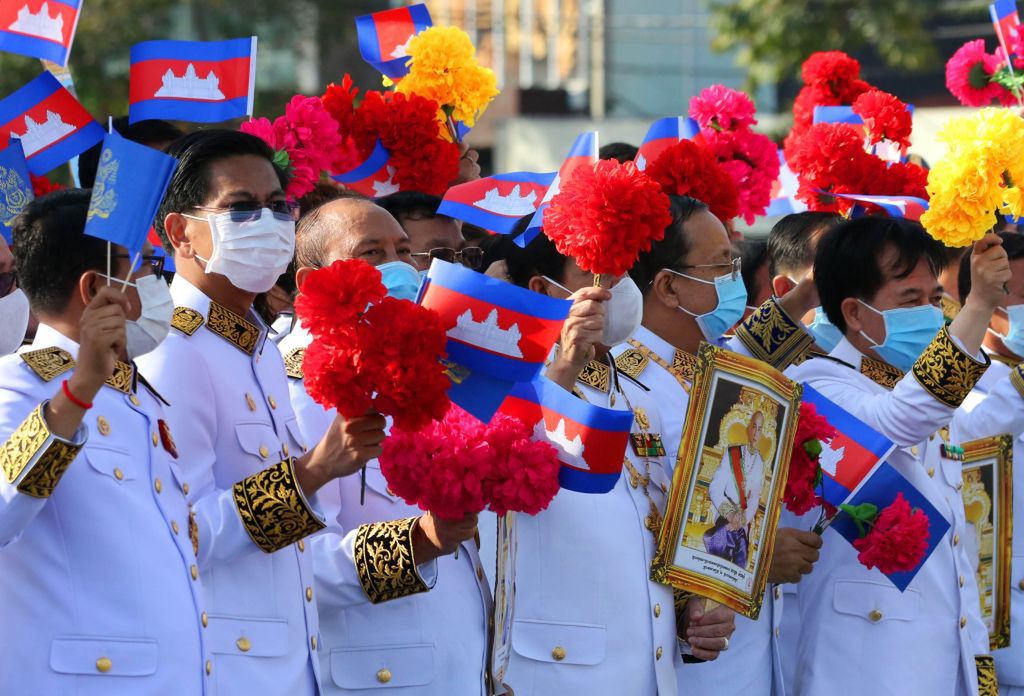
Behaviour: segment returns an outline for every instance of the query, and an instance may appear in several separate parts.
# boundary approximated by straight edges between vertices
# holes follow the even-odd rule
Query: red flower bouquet
[[[500,515],[511,510],[535,515],[547,506],[559,490],[558,477],[559,466],[556,450],[546,443],[534,441],[530,429],[519,420],[503,414],[497,415],[486,425],[453,404],[443,420],[434,422],[416,433],[396,426],[383,445],[380,459],[381,470],[395,494],[442,519],[456,520],[488,508]]]
[[[870,143],[875,144],[887,140],[903,148],[909,147],[910,143],[909,139],[912,129],[912,119],[906,104],[893,95],[879,90],[871,90],[860,95],[853,103],[853,111],[863,119],[867,136]]]
[[[666,150],[653,162],[648,165],[645,174],[660,185],[665,193],[672,195],[690,196],[707,204],[711,212],[724,223],[739,215],[739,194],[734,180],[719,162],[714,152],[708,147],[689,140],[682,140]]]
[[[836,431],[811,403],[803,402],[800,407],[796,436],[792,450],[788,477],[784,491],[783,502],[787,509],[797,515],[802,515],[817,506],[823,505],[824,501],[819,492],[823,477],[820,459],[824,443],[828,443],[837,435]]]
[[[854,518],[861,535],[853,544],[858,551],[858,560],[869,569],[876,567],[885,574],[911,571],[918,566],[927,551],[930,534],[928,517],[921,509],[912,509],[902,493],[898,493],[893,503],[879,513],[877,506],[867,503],[856,506],[844,505],[840,507]]]
[[[33,194],[37,198],[44,196],[55,191],[61,190],[65,188],[63,185],[53,182],[46,176],[38,176],[30,174],[30,178],[33,190]]]
[[[554,243],[559,252],[574,259],[583,270],[599,275],[621,276],[631,268],[641,253],[650,249],[653,242],[663,238],[665,229],[671,222],[670,203],[657,182],[641,173],[632,162],[622,163],[612,160],[603,160],[594,166],[579,167],[551,200],[545,214],[544,232]],[[710,154],[707,159],[715,163]]]

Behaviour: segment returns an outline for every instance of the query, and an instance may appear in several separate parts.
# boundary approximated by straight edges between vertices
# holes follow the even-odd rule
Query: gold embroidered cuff
[[[428,587],[417,571],[413,548],[413,533],[418,518],[407,519],[366,524],[359,528],[354,544],[354,561],[361,585],[370,601],[375,604],[428,591]]]
[[[298,486],[294,473],[292,460],[288,458],[233,485],[233,495],[238,512],[247,532],[255,544],[266,553],[271,553],[290,545],[324,528],[324,524],[315,515]]]
[[[84,431],[80,429],[78,435],[79,442],[69,442],[53,435],[45,422],[44,412],[45,402],[31,412],[19,427],[0,448],[0,466],[8,483],[15,484],[18,491],[31,497],[46,498],[51,495],[65,472],[77,455],[85,440]]]
[[[978,655],[975,657],[978,677],[978,692],[979,696],[998,696],[999,692],[994,660],[991,655]]]
[[[983,363],[976,360],[958,347],[948,332],[948,328],[944,327],[915,363],[912,369],[913,374],[920,384],[934,397],[951,408],[957,408],[971,391],[984,373],[990,363],[987,357]]]
[[[767,363],[782,371],[802,358],[813,345],[813,338],[800,322],[792,320],[786,313],[776,299],[772,298],[767,301],[756,310],[737,328],[736,336],[755,358]]]

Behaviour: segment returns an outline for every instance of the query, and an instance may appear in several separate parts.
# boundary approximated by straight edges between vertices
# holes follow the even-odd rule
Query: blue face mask
[[[418,270],[409,264],[399,261],[394,261],[377,266],[377,270],[381,272],[381,279],[387,290],[388,296],[411,301],[415,301],[417,296],[420,283],[420,274]]]
[[[829,320],[822,307],[818,306],[815,311],[815,316],[813,322],[807,327],[814,339],[816,344],[823,350],[830,353],[842,339],[844,335]]]
[[[995,332],[1009,350],[1018,356],[1024,356],[1024,304],[1008,306],[1005,310],[1009,323],[1008,333],[1005,335],[1001,335]]]
[[[906,308],[899,308],[880,311],[865,302],[860,303],[883,317],[886,333],[883,343],[877,343],[861,330],[860,335],[870,342],[874,351],[888,363],[904,372],[909,371],[922,353],[933,340],[945,323],[943,315],[940,309],[930,304]]]
[[[669,272],[703,284],[714,285],[718,299],[717,306],[709,312],[698,315],[681,306],[677,309],[695,318],[705,338],[710,343],[714,343],[739,321],[743,316],[747,300],[747,292],[740,273],[722,275],[711,281],[699,278],[666,268]]]

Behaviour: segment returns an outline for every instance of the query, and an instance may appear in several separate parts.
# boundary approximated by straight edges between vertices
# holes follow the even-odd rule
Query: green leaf
[[[284,150],[277,150],[274,154],[273,161],[276,166],[283,170],[287,171],[291,168],[289,154]]]
[[[823,450],[822,443],[817,439],[809,439],[803,443],[803,447],[808,456],[814,459],[819,458]]]
[[[847,504],[840,504],[839,509],[851,516],[857,526],[860,537],[866,536],[869,527],[873,524],[879,512],[878,507],[871,503],[863,503],[855,506]]]

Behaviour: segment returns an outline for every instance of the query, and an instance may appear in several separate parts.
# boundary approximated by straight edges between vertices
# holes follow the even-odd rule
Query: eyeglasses
[[[279,220],[290,221],[297,221],[300,213],[300,206],[297,202],[278,200],[266,204],[256,201],[240,201],[224,207],[195,206],[194,209],[222,213],[226,212],[230,214],[230,219],[234,222],[250,222],[258,219],[261,215],[264,208],[269,209],[274,217]]]
[[[431,248],[428,252],[411,253],[411,257],[419,257],[430,260],[435,259],[439,259],[451,263],[457,262],[462,264],[471,269],[477,269],[482,266],[484,253],[482,248],[478,247],[466,247],[459,251],[445,247]]]
[[[729,269],[728,271],[733,281],[741,274],[741,263],[742,259],[739,257],[735,257],[729,263],[709,264],[682,265],[677,267],[679,269],[700,269],[704,268],[723,269]]]
[[[14,291],[17,286],[17,279],[15,271],[0,272],[0,298],[5,297]]]
[[[160,278],[164,277],[163,276],[165,257],[156,255],[142,255],[140,258],[142,264],[149,264],[152,274]],[[125,259],[132,260],[133,256],[126,254],[112,254],[111,259]]]

